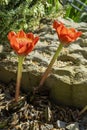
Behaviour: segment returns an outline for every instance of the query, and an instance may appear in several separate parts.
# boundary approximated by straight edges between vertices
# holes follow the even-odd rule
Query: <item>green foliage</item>
[[[87,13],[85,12],[83,13],[82,14],[80,18],[80,21],[87,22]]]
[[[3,43],[7,42],[7,36],[8,32],[12,30],[17,31],[21,29],[28,31],[33,29],[34,25],[37,24],[38,19],[43,16],[45,11],[44,10],[44,6],[41,0],[37,1],[39,0],[14,0],[16,1],[12,0],[0,0],[0,39],[1,43]]]
[[[58,0],[0,0],[0,39],[1,43],[6,43],[7,41],[7,36],[8,32],[12,30],[14,31],[18,31],[22,29],[25,31],[31,31],[35,29],[36,25],[38,25],[41,18],[45,16],[47,16],[48,17],[51,13],[52,15],[52,11],[55,15],[55,13],[58,13],[58,7],[60,6]]]
[[[60,9],[60,4],[58,0],[46,0],[46,5],[45,10],[47,14],[56,13],[58,13],[59,7]]]
[[[65,18],[68,17],[72,19],[77,22],[84,21],[86,21],[83,19],[86,18],[87,20],[86,16],[87,16],[86,14],[84,18],[83,17],[83,15],[85,11],[84,8],[84,6],[83,6],[77,2],[75,1],[72,3],[76,6],[81,10],[83,10],[83,12],[76,9],[70,5],[70,4],[65,7],[65,12],[66,10],[65,17]],[[87,4],[87,0],[83,0],[81,1],[85,4]]]

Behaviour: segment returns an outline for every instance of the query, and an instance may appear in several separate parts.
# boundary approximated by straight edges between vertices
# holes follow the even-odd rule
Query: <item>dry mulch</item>
[[[47,91],[45,91],[41,93],[31,94],[33,93],[27,94],[23,94],[25,93],[21,92],[19,101],[17,103],[14,101],[15,89],[15,83],[12,82],[7,85],[2,83],[0,83],[0,130],[67,130],[64,128],[58,128],[57,121],[58,120],[66,122],[68,124],[72,123],[73,122],[79,122],[81,126],[80,128],[86,128],[80,130],[86,130],[87,126],[87,123],[86,112],[85,115],[81,115],[81,117],[78,116],[80,110],[78,109],[68,107],[60,106],[57,105],[50,101],[49,96],[49,92]]]

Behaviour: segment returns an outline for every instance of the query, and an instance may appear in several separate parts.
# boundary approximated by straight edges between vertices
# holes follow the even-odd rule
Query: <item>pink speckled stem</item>
[[[22,75],[22,66],[24,58],[24,56],[19,56],[18,59],[18,69],[17,76],[16,87],[15,100],[17,103],[19,95],[20,91],[20,87]]]
[[[40,82],[39,87],[42,86],[43,86],[44,83],[53,65],[59,54],[63,47],[63,44],[60,43],[59,47],[58,47],[56,52],[53,57],[50,63],[43,76]]]

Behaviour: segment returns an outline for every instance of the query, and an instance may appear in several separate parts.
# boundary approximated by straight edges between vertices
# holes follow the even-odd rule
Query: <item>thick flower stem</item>
[[[59,47],[58,47],[56,52],[53,57],[50,63],[43,76],[40,82],[39,87],[42,86],[43,86],[44,83],[53,65],[59,54],[63,47],[63,44],[60,43]]]
[[[22,75],[22,66],[24,58],[24,56],[19,56],[18,59],[18,69],[17,76],[16,87],[15,100],[17,103],[19,95],[20,91],[20,86]]]

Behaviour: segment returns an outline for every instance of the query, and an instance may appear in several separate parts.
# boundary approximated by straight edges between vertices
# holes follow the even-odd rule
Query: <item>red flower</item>
[[[24,56],[31,52],[33,49],[36,43],[38,42],[39,38],[40,37],[34,37],[33,33],[27,33],[27,34],[22,30],[17,33],[17,34],[14,32],[13,31],[9,32],[8,37],[9,40],[12,48],[14,49],[16,53],[20,55],[24,55]]]
[[[59,38],[60,42],[64,44],[65,45],[69,44],[77,39],[82,33],[81,31],[77,31],[73,28],[69,28],[65,27],[63,23],[60,23],[56,21],[54,21],[53,26],[53,28],[55,28]]]

